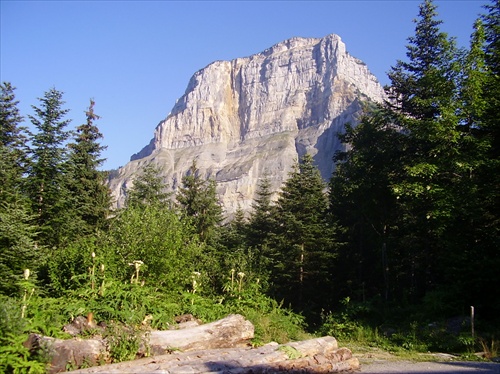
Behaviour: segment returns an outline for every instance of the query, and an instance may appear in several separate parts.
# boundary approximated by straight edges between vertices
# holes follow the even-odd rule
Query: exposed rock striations
[[[312,38],[293,38],[277,44],[261,53],[229,61],[217,61],[195,73],[189,83],[185,93],[177,102],[168,117],[157,126],[150,144],[133,156],[128,164],[117,171],[109,183],[119,206],[123,203],[125,190],[130,186],[137,171],[147,163],[154,162],[162,166],[166,184],[174,191],[195,158],[202,174],[216,179],[220,198],[226,212],[230,214],[240,207],[245,210],[251,206],[259,179],[267,173],[273,189],[278,190],[287,177],[293,163],[306,152],[312,154],[325,180],[330,177],[334,167],[332,157],[341,147],[336,135],[349,122],[355,125],[362,110],[362,102],[369,100],[381,102],[385,97],[383,89],[364,63],[348,54],[339,36],[332,34],[320,39]]]

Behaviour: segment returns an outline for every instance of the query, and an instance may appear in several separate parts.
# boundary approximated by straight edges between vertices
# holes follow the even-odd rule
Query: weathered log
[[[277,372],[298,373],[328,373],[359,369],[359,363],[357,359],[352,357],[351,351],[345,348],[338,349],[337,342],[332,336],[281,345],[271,344],[257,348],[224,348],[170,354],[136,360],[98,367],[94,367],[75,371],[74,374],[105,373],[172,373],[247,373],[273,373]]]
[[[164,354],[173,351],[183,351],[246,346],[254,335],[254,326],[241,315],[231,315],[220,320],[203,325],[178,330],[152,331],[145,336],[145,340],[137,353],[138,357],[142,357],[148,352],[152,355]],[[76,338],[65,340],[46,337],[36,334],[31,334],[25,346],[33,351],[41,349],[49,355],[51,366],[49,370],[51,374],[65,371],[69,368],[77,368],[83,365],[92,366],[99,362],[104,362],[109,359],[108,344],[107,340],[101,337],[96,337],[89,339],[82,339]]]
[[[80,367],[84,365],[89,366],[97,365],[100,362],[106,361],[108,354],[105,341],[102,339],[79,339],[77,338],[64,340],[47,337],[36,334],[30,334],[29,339],[23,344],[29,349],[33,351],[38,350],[42,350],[50,359],[50,367],[47,373],[52,374],[67,371],[68,369]]]
[[[149,338],[149,347],[152,355],[159,355],[167,353],[174,350],[186,351],[196,349],[196,350],[222,348],[246,346],[254,336],[254,328],[253,324],[240,315],[229,315],[229,316],[214,322],[185,329],[161,331],[151,331]]]

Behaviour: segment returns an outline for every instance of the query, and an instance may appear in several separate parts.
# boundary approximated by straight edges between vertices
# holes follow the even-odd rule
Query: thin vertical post
[[[471,331],[472,337],[474,340],[475,336],[474,321],[474,306],[469,307],[471,308]]]

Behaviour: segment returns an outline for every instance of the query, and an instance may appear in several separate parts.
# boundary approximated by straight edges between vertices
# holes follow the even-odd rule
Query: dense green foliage
[[[406,60],[397,61],[389,73],[391,84],[386,88],[389,99],[382,104],[367,103],[364,116],[356,127],[347,124],[339,139],[350,146],[335,156],[336,169],[328,184],[323,181],[311,155],[301,154],[280,191],[272,191],[269,176],[261,180],[251,211],[238,210],[233,217],[224,217],[216,192],[216,181],[202,176],[194,161],[184,175],[175,196],[168,193],[159,166],[151,163],[135,176],[123,209],[111,211],[111,200],[102,166],[102,135],[94,122],[99,119],[91,99],[86,122],[70,132],[62,93],[54,88],[45,93],[30,118],[32,131],[23,128],[12,85],[2,82],[0,100],[0,286],[0,370],[7,372],[44,372],[47,358],[27,351],[22,344],[30,332],[63,337],[62,326],[78,315],[93,313],[96,320],[109,323],[108,336],[113,361],[132,358],[145,328],[166,328],[178,314],[190,313],[207,322],[232,313],[242,313],[256,325],[255,345],[272,340],[283,342],[304,337],[304,331],[396,349],[423,351],[434,350],[469,353],[475,348],[493,351],[495,333],[499,333],[500,302],[494,293],[500,286],[499,225],[499,151],[500,1],[494,0],[475,24],[469,49],[457,49],[452,38],[441,31],[436,6],[429,0],[420,5],[414,36],[409,37]],[[471,336],[469,306],[476,306],[476,336]]]

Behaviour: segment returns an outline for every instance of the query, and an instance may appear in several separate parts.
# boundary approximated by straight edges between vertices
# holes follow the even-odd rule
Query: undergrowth
[[[429,352],[447,352],[459,355],[464,359],[478,359],[474,352],[482,350],[486,359],[498,356],[499,346],[493,335],[474,338],[470,335],[466,318],[459,327],[461,331],[451,331],[446,321],[419,321],[409,312],[406,320],[390,316],[396,323],[389,325],[385,321],[390,319],[369,303],[354,303],[347,297],[337,311],[323,313],[320,325],[312,332],[306,333],[307,326],[305,317],[292,311],[266,295],[258,280],[248,279],[242,271],[236,276],[232,269],[227,282],[220,293],[203,293],[203,286],[205,281],[202,274],[193,273],[183,292],[170,291],[139,281],[139,271],[131,281],[96,276],[93,268],[85,277],[74,277],[77,287],[70,287],[56,298],[45,294],[27,276],[20,284],[21,294],[17,297],[0,296],[0,372],[13,373],[44,373],[51,358],[44,352],[31,352],[23,346],[30,332],[52,337],[69,338],[63,331],[63,326],[78,316],[93,314],[95,322],[104,322],[107,326],[103,334],[106,339],[109,353],[108,362],[119,362],[136,358],[138,353],[148,356],[147,335],[151,329],[166,329],[173,324],[176,316],[189,313],[205,323],[220,319],[230,314],[241,314],[254,324],[255,330],[253,345],[257,346],[273,341],[282,344],[290,341],[307,339],[313,336],[333,336],[344,346],[377,348],[406,358]],[[93,330],[82,333],[81,338],[92,337]]]
[[[420,355],[435,352],[452,354],[464,360],[473,360],[490,359],[499,356],[499,342],[490,331],[496,331],[494,326],[483,326],[483,332],[473,338],[470,327],[470,322],[467,317],[459,317],[430,321],[414,319],[417,313],[413,314],[408,310],[406,320],[395,314],[387,316],[382,315],[369,303],[353,303],[346,297],[338,311],[334,312],[323,313],[321,326],[317,330],[317,335],[330,335],[335,337],[345,345],[357,347],[363,346],[377,348],[401,357],[419,359]],[[389,324],[385,321],[398,321]]]
[[[70,338],[63,330],[64,326],[78,316],[85,316],[92,313],[96,322],[106,323],[106,329],[103,335],[106,339],[111,363],[134,359],[139,351],[148,356],[147,334],[150,329],[166,329],[173,324],[176,316],[189,313],[206,323],[225,317],[230,314],[241,314],[253,323],[255,328],[254,346],[273,341],[280,343],[301,339],[307,336],[304,331],[305,322],[303,317],[285,308],[263,293],[258,284],[240,283],[233,289],[228,288],[219,295],[204,295],[192,286],[184,292],[170,292],[136,282],[124,282],[113,279],[93,280],[90,284],[78,279],[81,286],[77,288],[71,288],[59,297],[52,297],[41,294],[35,284],[24,284],[24,288],[30,296],[10,297],[2,296],[0,311],[0,372],[13,373],[44,373],[51,358],[41,352],[30,352],[23,345],[31,332],[50,337]],[[92,337],[92,330],[82,333],[81,338]]]

